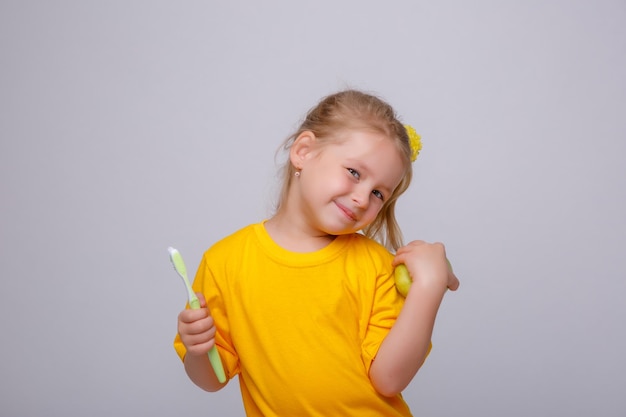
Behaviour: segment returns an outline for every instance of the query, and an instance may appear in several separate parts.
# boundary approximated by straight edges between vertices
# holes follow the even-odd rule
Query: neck
[[[282,210],[265,223],[266,230],[272,239],[280,246],[290,251],[303,253],[316,251],[325,247],[334,240],[336,236],[322,233],[308,226],[300,220],[290,218],[284,210]]]

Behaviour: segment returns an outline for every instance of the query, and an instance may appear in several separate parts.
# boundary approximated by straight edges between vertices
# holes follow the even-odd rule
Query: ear
[[[290,149],[290,160],[293,166],[297,169],[301,169],[304,162],[312,156],[315,149],[317,140],[313,132],[309,131],[304,131],[297,136]]]

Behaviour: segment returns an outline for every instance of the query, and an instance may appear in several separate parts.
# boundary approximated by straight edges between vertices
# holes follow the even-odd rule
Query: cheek
[[[337,172],[333,172],[329,170],[320,176],[319,184],[323,188],[331,192],[336,193],[344,193],[349,192],[353,184],[347,175],[342,175],[345,174],[341,171]]]
[[[319,174],[317,172],[314,177],[300,178],[305,180],[302,185],[305,193],[309,195],[313,195],[319,198],[330,198],[345,193],[347,189],[347,180],[337,175],[331,175],[331,172],[321,170]]]

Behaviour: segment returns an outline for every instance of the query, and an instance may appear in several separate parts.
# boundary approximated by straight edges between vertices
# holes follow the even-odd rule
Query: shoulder
[[[238,251],[248,243],[255,235],[255,228],[258,224],[250,224],[223,238],[215,243],[205,251],[204,256],[207,257],[226,256]]]
[[[376,263],[381,262],[388,264],[393,260],[394,256],[389,250],[378,242],[370,238],[359,233],[356,233],[350,236],[351,240],[350,248],[349,252],[362,259],[367,259]]]
[[[365,249],[374,252],[391,255],[388,249],[381,244],[375,240],[368,237],[360,233],[356,233],[351,236],[356,247]]]

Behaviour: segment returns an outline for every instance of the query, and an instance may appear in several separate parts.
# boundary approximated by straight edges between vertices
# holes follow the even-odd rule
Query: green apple
[[[398,291],[403,297],[407,296],[409,289],[412,283],[412,280],[408,271],[408,270],[404,264],[400,264],[395,267],[394,274],[395,284]],[[452,267],[450,262],[447,258],[446,260],[451,271],[452,271]]]
[[[404,264],[400,264],[395,267],[394,274],[396,288],[400,294],[404,297],[406,297],[408,293],[410,287],[412,283],[412,280],[408,271],[408,270]]]

